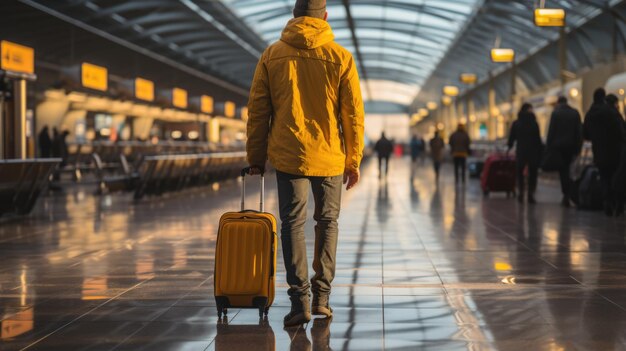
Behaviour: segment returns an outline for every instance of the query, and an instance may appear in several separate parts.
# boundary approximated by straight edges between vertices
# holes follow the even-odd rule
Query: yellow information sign
[[[138,99],[151,102],[154,101],[154,83],[149,80],[141,78],[135,78],[135,97]]]
[[[203,113],[212,114],[214,110],[214,101],[212,97],[206,95],[202,95],[201,98],[201,110]]]
[[[174,88],[172,91],[172,104],[176,107],[185,109],[188,106],[187,91],[183,89],[179,88]]]
[[[82,63],[81,68],[81,82],[84,87],[96,90],[105,91],[108,89],[108,70],[104,67],[99,66],[88,63]]]
[[[225,117],[231,118],[235,117],[236,110],[236,106],[234,102],[228,101],[226,101],[224,107],[224,113]]]
[[[0,43],[1,58],[0,63],[0,69],[7,71],[31,74],[34,74],[34,49],[7,41],[2,40]]]

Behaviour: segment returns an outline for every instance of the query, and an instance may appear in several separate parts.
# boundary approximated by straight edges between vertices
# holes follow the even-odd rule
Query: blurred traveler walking
[[[556,107],[551,116],[547,140],[547,147],[550,152],[556,152],[560,158],[560,169],[559,169],[561,188],[563,197],[561,203],[565,207],[569,207],[572,182],[570,171],[572,163],[581,151],[583,143],[581,118],[579,112],[575,109],[568,105],[568,101],[566,97],[560,96]]]
[[[41,131],[38,136],[38,141],[40,153],[40,157],[44,158],[48,158],[51,156],[52,146],[52,140],[49,134],[49,128],[46,124]]]
[[[460,182],[465,183],[466,177],[466,160],[470,153],[470,147],[471,141],[469,136],[465,129],[464,125],[459,124],[456,131],[450,136],[449,143],[454,161],[455,179],[456,185]]]
[[[417,135],[413,135],[410,142],[410,147],[412,164],[415,165],[423,150],[424,149],[423,144],[423,139],[419,138],[418,137]]]
[[[611,192],[614,193],[615,205],[615,215],[620,216],[624,214],[624,203],[626,199],[626,123],[624,120],[622,115],[619,110],[619,99],[615,94],[610,94],[605,98],[610,111],[614,119],[619,119],[620,123],[622,126],[622,137],[620,157],[616,172],[614,174],[611,185]]]
[[[277,171],[279,206],[282,223],[281,236],[291,309],[284,319],[284,326],[300,325],[311,320],[311,313],[332,316],[332,310],[329,305],[331,284],[334,279],[342,181],[350,189],[356,185],[360,178],[359,168],[363,152],[364,111],[356,65],[352,55],[334,41],[334,36],[328,23],[325,0],[296,0],[293,17],[282,32],[281,39],[267,48],[259,60],[252,84],[248,106],[249,110],[247,152],[252,174],[263,172],[267,158]],[[313,264],[315,275],[309,280],[304,228],[305,224],[309,188],[312,188],[315,204],[315,246]],[[313,301],[310,307],[310,289],[313,293]]]
[[[379,178],[382,178],[383,174],[383,169],[382,165],[384,160],[385,166],[384,176],[388,175],[390,157],[393,151],[394,147],[392,141],[386,138],[384,131],[380,138],[375,145],[374,150],[377,152],[379,164]]]
[[[444,141],[441,137],[439,131],[436,131],[433,138],[430,141],[430,151],[435,173],[436,180],[438,183],[440,173],[440,169],[444,156],[445,145]]]
[[[518,114],[518,119],[513,123],[509,134],[508,147],[509,152],[516,144],[516,175],[518,186],[518,200],[520,203],[524,201],[524,190],[525,185],[524,172],[527,167],[528,171],[528,188],[527,190],[529,203],[536,203],[534,195],[537,186],[538,170],[543,147],[541,139],[539,127],[531,104],[525,103],[522,107]]]
[[[616,205],[616,198],[615,194],[611,189],[611,181],[618,167],[621,151],[621,144],[624,137],[623,132],[622,121],[617,110],[611,108],[605,103],[606,93],[603,88],[599,88],[594,93],[594,100],[592,105],[585,118],[583,132],[584,138],[591,141],[595,164],[598,168],[602,184],[605,212],[607,216],[613,216]]]

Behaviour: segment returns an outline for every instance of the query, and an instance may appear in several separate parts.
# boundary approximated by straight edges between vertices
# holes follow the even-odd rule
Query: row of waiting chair
[[[47,187],[50,176],[62,160],[60,159],[30,159],[26,160],[0,160],[0,216],[9,214],[20,215],[24,215],[30,213],[42,191]]]
[[[97,153],[101,162],[100,167],[106,170],[113,171],[122,167],[120,163],[120,155],[123,155],[128,163],[132,166],[138,167],[144,157],[159,155],[177,155],[200,154],[218,152],[229,152],[236,151],[241,149],[241,145],[236,145],[230,146],[206,143],[188,142],[160,142],[155,144],[146,142],[134,141],[113,142],[99,141],[100,142],[80,143],[69,144],[69,154],[66,160],[62,172],[72,174],[73,179],[77,181],[81,180],[83,174],[96,171],[98,166],[94,161],[93,155]]]
[[[183,155],[166,155],[145,157],[137,173],[133,177],[136,181],[134,198],[140,199],[147,195],[160,195],[167,192],[177,191],[189,187],[207,185],[217,181],[236,177],[246,164],[246,152],[230,152],[228,153],[218,153]]]

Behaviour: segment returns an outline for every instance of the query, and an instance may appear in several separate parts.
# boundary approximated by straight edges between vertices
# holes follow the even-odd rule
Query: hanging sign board
[[[534,16],[534,21],[536,26],[543,27],[565,27],[565,22],[566,14],[564,9],[556,9],[541,8],[535,9]]]
[[[13,72],[30,74],[34,74],[34,49],[7,41],[3,40],[0,44],[1,57],[0,66],[2,70]]]
[[[515,56],[515,52],[513,49],[503,48],[495,48],[491,50],[491,58],[493,62],[498,63],[506,63],[511,62],[514,60]]]
[[[81,82],[82,86],[88,88],[101,91],[106,91],[108,88],[108,72],[106,68],[88,63],[82,63],[81,68]]]
[[[138,99],[150,102],[154,101],[154,83],[149,80],[141,78],[135,78],[135,97]]]
[[[472,85],[470,84],[475,84],[477,81],[477,76],[476,74],[468,73],[464,73],[460,75],[460,81],[465,84]]]

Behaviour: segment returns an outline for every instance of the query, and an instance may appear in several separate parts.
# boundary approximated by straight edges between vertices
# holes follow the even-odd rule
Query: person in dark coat
[[[40,152],[40,157],[44,158],[48,158],[51,156],[52,146],[52,140],[50,137],[49,132],[49,128],[46,124],[41,131],[38,136],[38,144]]]
[[[433,138],[430,141],[430,151],[434,169],[436,182],[440,181],[439,180],[441,163],[442,163],[444,158],[445,142],[441,137],[439,131],[436,131]]]
[[[53,134],[51,148],[51,153],[52,157],[59,158],[61,157],[61,150],[60,146],[61,141],[60,139],[60,135],[57,128],[53,126]]]
[[[419,138],[417,135],[413,135],[410,142],[411,159],[413,164],[415,164],[423,150],[423,139]]]
[[[449,143],[454,162],[455,176],[455,182],[457,185],[460,181],[465,185],[466,177],[466,166],[467,158],[470,154],[471,140],[463,124],[459,124],[456,131],[449,137]]]
[[[385,164],[385,177],[388,173],[389,169],[389,163],[390,157],[393,151],[393,144],[390,140],[386,138],[384,131],[381,135],[381,139],[379,139],[375,145],[374,149],[377,153],[379,162],[379,178],[381,178],[383,174],[382,168],[383,160]]]
[[[560,154],[562,162],[559,172],[560,176],[561,188],[563,196],[561,203],[563,207],[569,207],[572,181],[570,172],[571,164],[580,153],[583,145],[582,128],[582,124],[580,115],[578,111],[568,105],[567,97],[559,96],[557,105],[552,113],[548,132],[547,145],[549,149],[554,150]]]
[[[524,202],[524,170],[528,166],[528,203],[536,203],[534,195],[537,186],[538,170],[543,146],[541,141],[540,130],[531,104],[525,103],[518,114],[518,118],[512,125],[509,136],[508,147],[509,152],[516,143],[516,169],[519,193],[518,194],[518,202]]]
[[[613,118],[617,117],[621,123],[622,127],[622,137],[620,159],[615,173],[612,180],[612,187],[611,191],[615,194],[615,215],[620,216],[624,214],[624,208],[626,197],[626,124],[619,110],[619,98],[613,94],[609,94],[606,98],[606,102],[610,110],[614,116]]]
[[[621,153],[621,144],[624,138],[622,130],[622,121],[618,111],[605,103],[606,93],[603,88],[599,88],[594,93],[594,101],[586,115],[583,128],[584,139],[591,141],[594,158],[594,164],[598,167],[603,189],[605,213],[609,216],[613,216],[616,206],[616,197],[611,188],[611,182],[619,164]]]

